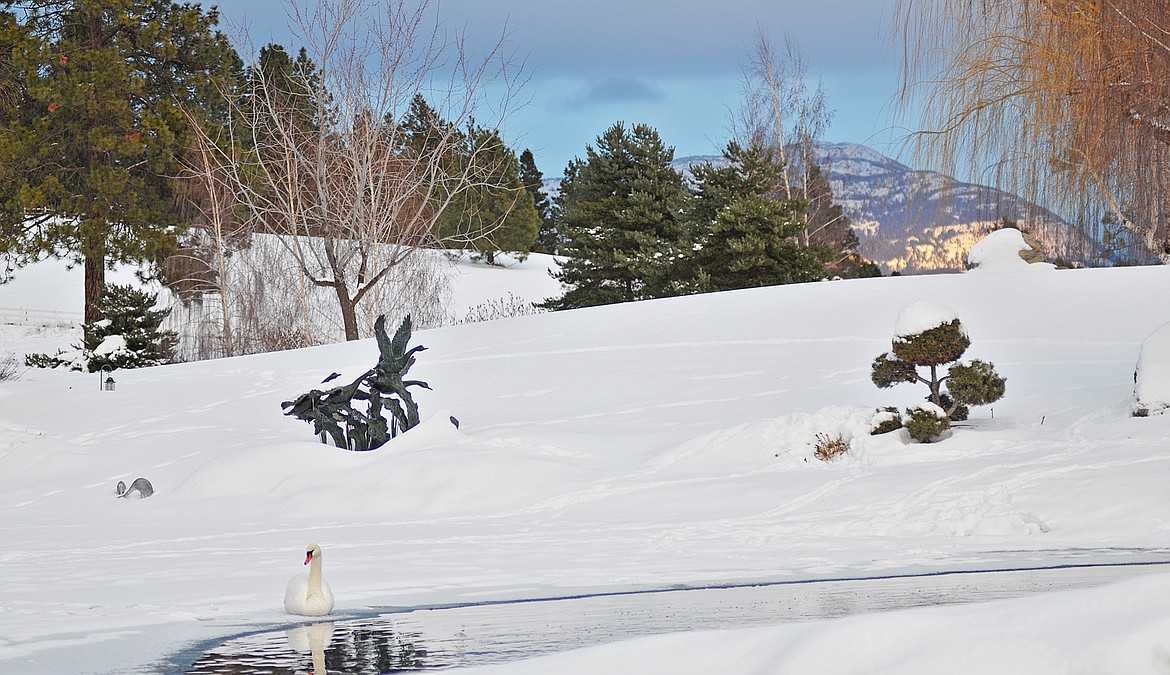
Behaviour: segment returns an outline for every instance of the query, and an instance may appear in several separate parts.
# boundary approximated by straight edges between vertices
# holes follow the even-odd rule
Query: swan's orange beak
[[[303,564],[307,565],[312,559],[312,555],[313,557],[312,551],[307,551],[306,556],[306,558]]]

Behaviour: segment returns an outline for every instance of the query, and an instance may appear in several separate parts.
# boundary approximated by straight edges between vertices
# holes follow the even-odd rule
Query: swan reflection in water
[[[312,674],[317,675],[323,675],[327,672],[325,656],[325,650],[330,644],[335,628],[333,622],[325,622],[302,626],[298,626],[285,631],[286,638],[290,647],[300,654],[310,653],[312,661]]]
[[[365,621],[323,622],[299,625],[279,632],[256,634],[233,639],[204,654],[184,672],[191,673],[265,673],[276,675],[343,673],[381,673],[452,666],[452,660],[423,648],[421,634],[398,631],[394,622],[382,621]]]

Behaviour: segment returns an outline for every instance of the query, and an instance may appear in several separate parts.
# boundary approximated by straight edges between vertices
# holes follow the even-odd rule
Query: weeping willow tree
[[[917,153],[946,173],[977,172],[990,166],[996,186],[1047,205],[1067,216],[1088,233],[1104,222],[1117,223],[1166,261],[1170,261],[1167,203],[1170,151],[1170,2],[1158,0],[899,0],[893,32],[904,44],[901,112],[920,111],[922,118],[912,139]]]

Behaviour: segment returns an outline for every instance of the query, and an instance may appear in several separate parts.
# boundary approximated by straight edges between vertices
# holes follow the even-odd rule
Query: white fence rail
[[[83,322],[83,313],[57,310],[42,310],[26,308],[16,308],[0,307],[0,324],[17,325],[52,326],[63,326],[78,325]]]

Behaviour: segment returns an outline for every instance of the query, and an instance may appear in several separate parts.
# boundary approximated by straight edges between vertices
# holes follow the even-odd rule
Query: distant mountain
[[[822,143],[818,145],[819,163],[829,174],[836,201],[842,204],[859,238],[861,255],[879,264],[885,272],[919,273],[963,271],[968,250],[1004,217],[1012,219],[1042,244],[1047,254],[1073,261],[1094,263],[1100,247],[1056,214],[1019,197],[988,186],[966,183],[936,172],[915,170],[864,145],[852,143]],[[680,170],[694,163],[724,161],[719,156],[681,157],[673,163]]]
[[[818,161],[830,177],[836,200],[844,207],[859,238],[862,256],[879,264],[884,272],[919,273],[963,271],[970,247],[989,232],[1004,217],[1011,219],[1040,242],[1048,255],[1090,265],[1109,264],[1098,259],[1100,246],[1054,213],[1020,197],[994,188],[962,182],[938,172],[915,170],[864,145],[852,143],[820,143]],[[720,155],[678,157],[672,165],[686,175],[691,164],[706,163],[720,165],[725,161]],[[560,183],[560,178],[545,180],[545,191],[555,195]]]

